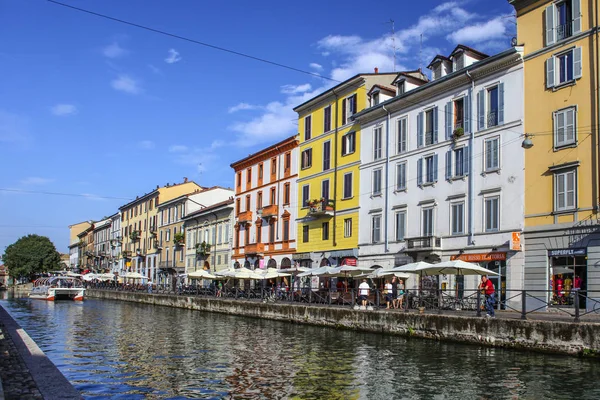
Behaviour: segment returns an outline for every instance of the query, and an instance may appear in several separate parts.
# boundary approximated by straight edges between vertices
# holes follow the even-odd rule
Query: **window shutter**
[[[346,99],[343,99],[342,102],[342,120],[341,122],[343,126],[346,122]]]
[[[566,112],[566,116],[565,137],[566,141],[571,142],[575,141],[575,109],[571,109]]]
[[[451,162],[452,154],[452,150],[448,150],[445,157],[446,159],[446,177],[445,175],[446,180],[450,180],[452,176],[452,167]]]
[[[438,156],[436,153],[433,157],[433,181],[436,182],[437,182],[438,178]]]
[[[555,10],[554,5],[549,5],[551,6],[546,7],[545,13],[546,45],[547,47],[555,42],[555,20],[554,22]]]
[[[581,30],[581,8],[580,1],[582,0],[572,0],[572,11],[573,23],[572,28],[573,34],[579,33]]]
[[[357,110],[357,96],[355,93],[352,97],[352,102],[351,107],[352,107],[351,111],[353,115],[356,114]]]
[[[552,88],[554,87],[555,75],[555,59],[554,57],[550,57],[550,58],[546,60],[546,87],[547,89]]]
[[[485,107],[484,103],[485,99],[485,93],[483,89],[478,92],[477,96],[478,108],[477,106],[478,114],[478,130],[482,130],[485,129]]]
[[[348,154],[347,153],[347,138],[348,137],[344,136],[342,138],[342,155]]]
[[[468,95],[465,97],[463,109],[464,107],[464,123],[463,121],[464,126],[463,126],[465,135],[466,134],[471,132],[470,128],[471,122],[470,120],[471,116],[471,95]]]
[[[445,106],[445,111],[446,131],[446,137],[445,135],[446,141],[450,139],[452,135],[452,102],[448,102]]]
[[[500,83],[498,86],[498,109],[499,107],[498,116],[498,124],[500,125],[504,124],[504,83]]]
[[[418,186],[421,186],[423,182],[423,159],[421,158],[420,157],[417,161],[417,182]]]
[[[417,117],[417,146],[422,148],[423,144],[423,128],[424,130],[423,123],[423,112],[420,112]]]
[[[438,140],[438,107],[435,107],[432,112],[433,124],[433,137],[432,142],[437,144]]]
[[[577,79],[582,77],[582,49],[581,47],[577,47],[573,49],[573,75],[574,79]]]
[[[469,175],[469,160],[470,162],[469,155],[469,146],[465,146],[463,150],[463,163],[464,175],[467,176]]]

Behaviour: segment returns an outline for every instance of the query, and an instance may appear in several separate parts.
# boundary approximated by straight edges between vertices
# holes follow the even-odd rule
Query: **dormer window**
[[[463,68],[464,68],[464,55],[462,54],[458,54],[454,59],[454,71],[457,71]]]
[[[400,95],[404,94],[406,89],[405,88],[405,81],[398,82],[398,86],[397,84],[398,90],[398,95]]]
[[[372,94],[372,106],[378,105],[380,102],[380,93],[377,91]]]
[[[440,62],[434,67],[433,72],[433,79],[435,80],[441,78],[442,74],[442,63]]]

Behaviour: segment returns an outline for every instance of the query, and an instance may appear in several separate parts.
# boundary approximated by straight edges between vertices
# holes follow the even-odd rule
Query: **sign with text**
[[[548,250],[548,255],[549,257],[570,256],[584,256],[588,253],[586,248],[573,248],[571,249],[560,249]]]
[[[451,256],[451,260],[460,260],[468,262],[478,262],[501,261],[506,261],[506,252],[494,252],[492,253],[463,254],[455,255]]]
[[[515,251],[520,251],[522,250],[521,243],[521,233],[519,232],[512,232],[510,250]]]

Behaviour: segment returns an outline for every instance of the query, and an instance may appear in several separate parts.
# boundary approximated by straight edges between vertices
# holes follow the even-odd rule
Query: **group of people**
[[[387,280],[385,281],[383,294],[385,295],[386,309],[397,309],[403,307],[405,288],[403,281],[394,276],[391,281]],[[362,310],[366,310],[368,305],[371,288],[366,279],[363,279],[358,288],[358,294],[359,306]]]

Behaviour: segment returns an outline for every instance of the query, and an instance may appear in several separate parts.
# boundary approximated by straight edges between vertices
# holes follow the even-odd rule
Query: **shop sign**
[[[549,257],[570,256],[584,256],[588,253],[586,248],[573,248],[571,249],[560,249],[548,250],[548,255]]]
[[[521,243],[521,233],[519,232],[512,232],[511,239],[510,250],[515,251],[520,251],[522,250]]]
[[[467,254],[463,254],[455,255],[451,256],[451,260],[460,260],[468,262],[477,262],[500,261],[506,261],[506,252],[494,252],[492,253],[485,253]]]

